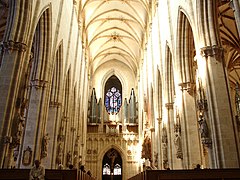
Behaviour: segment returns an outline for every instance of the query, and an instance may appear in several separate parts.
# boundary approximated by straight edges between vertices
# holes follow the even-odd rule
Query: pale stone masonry
[[[84,164],[86,171],[90,170],[93,176],[102,179],[106,176],[119,174],[120,179],[126,180],[146,169],[194,169],[198,163],[203,168],[240,168],[240,68],[240,22],[240,2],[236,0],[151,0],[123,0],[94,1],[88,0],[46,0],[42,1],[22,0],[0,0],[0,168],[18,168],[27,169],[31,167],[35,159],[39,159],[47,169],[67,168],[71,163],[76,169]]]

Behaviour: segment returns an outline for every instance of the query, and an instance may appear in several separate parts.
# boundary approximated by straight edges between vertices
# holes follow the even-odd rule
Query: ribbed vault
[[[240,41],[238,32],[235,19],[233,10],[231,6],[231,3],[225,1],[220,4],[219,9],[219,19],[218,17],[219,23],[220,33],[222,44],[225,50],[225,63],[228,70],[230,80],[233,82],[240,81]]]
[[[83,27],[86,38],[86,48],[88,52],[89,58],[91,62],[93,72],[100,66],[110,61],[119,61],[123,63],[129,67],[136,74],[142,54],[141,50],[143,45],[144,37],[146,30],[146,26],[148,19],[148,14],[149,4],[148,0],[83,0],[82,5],[81,14],[84,19]]]
[[[0,21],[0,43],[3,39],[3,38],[6,26],[8,13],[9,6],[8,4],[8,0],[0,0],[0,18],[1,16]]]

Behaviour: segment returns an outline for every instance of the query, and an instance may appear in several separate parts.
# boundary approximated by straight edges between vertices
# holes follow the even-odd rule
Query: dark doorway
[[[113,149],[108,150],[104,156],[102,164],[102,180],[122,180],[122,159],[120,155],[117,150]]]

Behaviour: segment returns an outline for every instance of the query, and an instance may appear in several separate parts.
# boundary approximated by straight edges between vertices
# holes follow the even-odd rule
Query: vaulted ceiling
[[[0,0],[0,18],[1,16],[0,21],[0,43],[3,39],[3,38],[6,26],[7,21],[8,9],[9,7],[8,2],[9,4],[8,0]]]
[[[144,40],[149,13],[149,0],[82,0],[82,5],[81,14],[84,19],[83,29],[86,34],[86,48],[89,54],[90,60],[92,67],[93,72],[99,67],[107,62],[112,61],[118,61],[123,63],[128,67],[135,73],[136,73],[139,66],[140,59],[141,59]]]
[[[234,14],[233,10],[229,1],[222,1],[222,2],[219,7],[219,16],[218,20],[219,20],[220,35],[223,47],[224,47],[225,53],[224,52],[225,58],[225,63],[228,70],[230,81],[231,81],[235,83],[236,81],[240,82],[240,40],[237,28]]]

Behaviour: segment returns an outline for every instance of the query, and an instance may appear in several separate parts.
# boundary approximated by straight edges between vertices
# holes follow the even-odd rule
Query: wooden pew
[[[78,180],[78,177],[77,170],[54,170],[46,169],[45,172],[45,179],[48,180]],[[28,169],[0,169],[0,180],[29,180],[29,174],[30,170]]]
[[[240,169],[204,169],[200,170],[147,170],[129,179],[130,180],[153,180],[153,178],[159,180],[208,180],[240,180]]]

